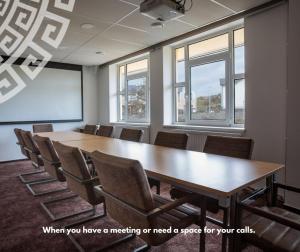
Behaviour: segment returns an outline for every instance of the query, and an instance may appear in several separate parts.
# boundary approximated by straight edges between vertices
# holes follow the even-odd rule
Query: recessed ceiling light
[[[91,29],[95,27],[93,24],[89,23],[83,23],[85,24],[81,24],[81,28],[84,29]]]
[[[155,22],[151,24],[151,27],[154,28],[163,28],[164,26],[165,25],[161,22]]]

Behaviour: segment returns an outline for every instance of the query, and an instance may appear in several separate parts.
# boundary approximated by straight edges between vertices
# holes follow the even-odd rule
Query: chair
[[[19,133],[22,140],[24,144],[24,149],[28,154],[28,156],[31,161],[33,166],[38,170],[34,172],[24,173],[26,174],[20,174],[19,177],[22,182],[26,184],[38,182],[47,181],[52,180],[48,177],[49,178],[43,178],[30,180],[26,180],[25,177],[26,176],[43,173],[45,173],[45,169],[39,169],[44,165],[40,155],[40,153],[36,145],[33,140],[31,132],[29,131],[20,130]]]
[[[238,158],[249,159],[251,158],[253,143],[252,139],[239,137],[208,136],[207,137],[203,151],[205,153],[221,155]],[[223,207],[219,206],[219,201],[213,198],[206,198],[207,204],[207,211],[214,213],[218,213],[219,209],[223,211],[223,219],[224,220],[220,221],[211,217],[207,216],[207,220],[215,224],[224,228],[227,228],[228,224],[228,209]],[[173,187],[170,192],[171,198],[176,199],[184,196],[190,193],[181,188]],[[249,187],[249,188],[243,190],[239,196],[241,199],[252,193],[255,190]],[[227,235],[223,233],[222,238],[222,251],[226,251],[227,241]],[[197,200],[192,203],[197,206],[201,206],[201,201]]]
[[[22,154],[29,159],[30,159],[30,157],[29,153],[25,148],[25,144],[23,139],[21,135],[22,130],[17,128],[16,129],[15,127],[14,132],[16,136],[18,141],[17,140],[17,145],[19,145]]]
[[[111,137],[113,132],[114,128],[113,126],[103,125],[101,125],[98,130],[97,133],[98,136]]]
[[[70,147],[62,144],[58,142],[52,142],[56,151],[61,162],[62,171],[66,179],[68,188],[79,196],[91,205],[92,205],[92,209],[82,211],[73,215],[76,215],[92,211],[92,216],[79,221],[68,225],[64,228],[69,228],[101,217],[106,216],[106,212],[104,198],[95,193],[94,188],[95,185],[99,185],[99,181],[98,177],[92,177],[84,157],[81,151],[77,148]],[[103,203],[104,207],[104,215],[96,215],[96,205]],[[75,240],[72,236],[69,236],[71,240],[74,244],[77,244]]]
[[[183,133],[176,133],[162,132],[158,132],[155,139],[154,145],[162,146],[167,147],[181,149],[186,149],[186,147],[188,139],[188,135]],[[154,185],[156,188],[157,194],[160,194],[160,181],[152,178],[148,178],[148,179],[151,189]]]
[[[87,124],[87,126],[86,124],[83,130],[83,133],[87,134],[96,135],[97,129],[98,131],[98,126],[96,125],[91,125]]]
[[[300,193],[300,188],[285,185],[278,183],[274,183],[273,194],[273,198],[272,202],[269,202],[269,206],[261,203],[267,201],[264,200],[258,203],[261,198],[265,196],[266,188],[246,199],[238,204],[238,220],[239,228],[245,228],[246,225],[255,232],[251,233],[240,234],[236,237],[237,245],[237,251],[239,251],[248,244],[251,244],[260,248],[265,251],[295,252],[300,251],[300,209],[295,208],[284,204],[278,204],[278,194],[277,196],[278,189],[282,189],[290,191],[294,193]]]
[[[53,125],[51,124],[34,124],[33,126],[32,124],[33,132],[33,133],[46,132],[53,132]]]
[[[121,224],[124,228],[153,229],[149,232],[141,233],[140,237],[148,244],[137,250],[142,252],[150,247],[148,246],[158,246],[165,242],[177,234],[174,233],[156,233],[152,230],[162,228],[166,229],[171,227],[179,230],[187,227],[193,223],[199,224],[199,213],[195,210],[189,207],[181,205],[189,202],[194,199],[195,195],[191,194],[183,198],[173,201],[152,193],[149,186],[146,175],[141,165],[138,161],[109,155],[95,151],[90,155],[95,165],[99,178],[101,182],[101,186],[94,187],[99,194],[104,196],[108,212],[112,218]]]
[[[123,128],[122,130],[119,138],[122,140],[126,140],[130,141],[139,142],[141,141],[141,138],[143,134],[143,130],[137,129],[133,129]]]

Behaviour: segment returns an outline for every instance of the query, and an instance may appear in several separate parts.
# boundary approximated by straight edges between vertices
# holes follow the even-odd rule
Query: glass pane
[[[234,52],[235,74],[244,74],[245,72],[245,65],[244,40],[244,28],[234,31]]]
[[[241,80],[235,80],[235,112],[234,110],[235,116],[235,124],[244,124],[245,118],[245,80],[243,79],[239,79]]]
[[[120,88],[119,86],[121,92],[124,92],[125,90],[125,66],[121,66],[119,71],[120,77],[119,75],[120,86]]]
[[[190,45],[189,46],[189,58],[191,58],[198,57],[222,51],[227,51],[229,46],[228,35],[229,34],[225,34],[209,39]]]
[[[179,87],[175,89],[176,95],[176,122],[184,122],[185,120],[185,87]]]
[[[176,49],[176,83],[184,82],[185,80],[185,56],[184,47]]]
[[[225,65],[225,61],[220,61],[191,67],[191,102],[190,106],[191,112],[191,120],[225,120],[226,100]]]
[[[145,72],[147,71],[148,67],[148,61],[147,59],[143,59],[145,60],[138,61],[127,65],[127,75],[131,75],[140,73]]]
[[[126,102],[125,95],[120,95],[119,98],[119,107],[120,105],[119,110],[120,110],[119,112],[120,114],[119,113],[120,117],[120,120],[125,120],[126,114],[125,116],[126,108]]]
[[[128,82],[128,116],[128,120],[131,121],[137,121],[146,120],[146,77],[130,80]]]

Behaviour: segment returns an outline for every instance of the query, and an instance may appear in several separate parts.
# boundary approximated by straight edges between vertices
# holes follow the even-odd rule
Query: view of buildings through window
[[[148,122],[149,120],[148,105],[149,107],[148,76],[148,59],[143,59],[131,63],[123,64],[119,66],[118,96],[119,112],[119,121],[134,122]]]
[[[175,49],[175,82],[174,86],[175,114],[174,122],[181,123],[222,125],[237,124],[244,124],[245,99],[244,60],[244,29],[241,28],[198,42],[191,44],[187,44]],[[231,45],[229,41],[233,41]]]

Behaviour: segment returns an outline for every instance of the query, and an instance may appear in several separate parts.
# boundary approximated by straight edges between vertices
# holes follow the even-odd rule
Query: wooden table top
[[[83,134],[75,132],[54,132],[52,133],[43,133],[38,135],[46,135],[55,141],[59,141],[69,146],[76,147],[86,152],[90,153],[96,150],[112,155],[139,160],[149,177],[152,177],[171,184],[187,188],[194,191],[205,192],[221,197],[227,197],[239,191],[243,188],[279,171],[284,165],[275,163],[247,160],[216,155],[199,152],[162,147],[143,143],[139,143],[117,139]],[[78,134],[82,135],[80,140]],[[75,139],[70,139],[73,135]]]
[[[92,140],[98,137],[98,136],[87,134],[85,134],[73,131],[54,131],[56,132],[51,132],[35,133],[38,135],[44,137],[48,137],[53,141],[73,141],[84,140],[88,140],[88,139]]]

